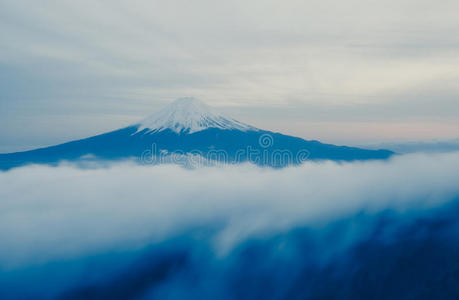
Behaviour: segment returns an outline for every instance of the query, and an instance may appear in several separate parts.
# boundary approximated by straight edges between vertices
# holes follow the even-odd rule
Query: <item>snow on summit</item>
[[[194,98],[180,98],[171,103],[156,114],[149,116],[138,124],[138,132],[148,129],[145,133],[151,133],[158,132],[169,129],[177,133],[194,133],[209,128],[216,128],[230,130],[238,130],[245,131],[257,129],[249,125],[245,124],[216,112],[213,109],[203,102]]]

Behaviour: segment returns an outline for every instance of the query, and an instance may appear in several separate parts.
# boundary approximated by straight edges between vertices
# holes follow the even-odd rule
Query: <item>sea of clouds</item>
[[[236,288],[223,286],[250,270],[260,275],[281,271],[276,267],[293,261],[317,265],[326,265],[356,245],[370,239],[381,226],[381,215],[389,215],[392,221],[384,224],[383,243],[393,240],[401,228],[426,217],[444,214],[442,210],[454,204],[459,196],[459,152],[444,154],[415,154],[396,156],[388,161],[374,161],[341,163],[326,161],[305,163],[300,166],[281,169],[261,168],[250,164],[204,167],[191,170],[172,165],[142,166],[127,162],[109,165],[99,168],[84,168],[64,163],[56,167],[32,165],[0,173],[0,293],[6,298],[28,297],[32,295],[37,298],[79,298],[83,295],[109,296],[111,292],[130,297],[184,298],[182,293],[213,296],[227,294],[224,290],[240,291]],[[265,257],[256,269],[240,263],[248,251],[254,257]],[[307,252],[298,253],[299,238],[307,241]],[[262,244],[255,250],[247,251],[247,245],[253,245],[255,240]],[[279,284],[275,292],[286,293],[288,286]],[[292,277],[296,268],[292,266],[287,273]],[[252,289],[240,290],[245,295]],[[296,247],[287,247],[293,241]]]

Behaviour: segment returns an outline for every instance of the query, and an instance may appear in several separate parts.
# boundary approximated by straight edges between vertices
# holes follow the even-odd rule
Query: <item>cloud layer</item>
[[[354,214],[359,211],[376,212],[386,209],[403,210],[439,205],[459,195],[459,187],[456,180],[459,171],[459,154],[433,156],[415,155],[397,157],[389,162],[368,162],[341,164],[331,162],[317,163],[307,163],[299,167],[276,170],[258,168],[251,165],[201,168],[192,171],[169,165],[150,167],[123,164],[97,169],[81,169],[64,165],[56,168],[41,166],[24,167],[0,174],[0,237],[2,241],[0,249],[0,265],[5,267],[25,264],[46,262],[55,259],[107,250],[113,247],[129,247],[164,238],[200,224],[211,224],[215,222],[224,224],[216,246],[219,250],[226,250],[242,239],[253,233],[286,229],[299,225],[313,225]]]
[[[35,166],[23,167],[0,173],[0,281],[14,297],[23,292],[19,287],[24,283],[31,282],[29,291],[35,293],[57,293],[115,276],[125,276],[122,270],[128,266],[137,270],[123,280],[143,281],[142,272],[150,279],[152,270],[168,270],[185,258],[189,259],[188,250],[197,251],[196,272],[220,273],[223,265],[231,266],[234,254],[250,240],[266,240],[303,228],[313,233],[309,259],[315,263],[328,260],[373,235],[381,214],[388,211],[400,216],[384,227],[390,237],[401,224],[408,224],[420,216],[429,216],[430,212],[449,204],[459,197],[459,152],[439,155],[412,155],[398,156],[386,162],[358,162],[341,164],[332,162],[306,163],[301,166],[276,170],[249,165],[218,167],[205,167],[194,170],[187,170],[173,165],[143,166],[128,164],[115,164],[105,168],[85,169],[65,164],[58,167]],[[205,268],[212,256],[219,271]],[[39,283],[40,279],[57,280],[58,284]],[[328,236],[337,229],[341,232],[337,235]],[[336,227],[343,220],[352,220]],[[85,275],[90,269],[93,277]],[[142,293],[152,284],[147,283]]]

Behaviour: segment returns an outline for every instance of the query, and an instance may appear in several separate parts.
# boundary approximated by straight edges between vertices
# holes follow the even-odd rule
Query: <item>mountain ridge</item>
[[[157,163],[162,156],[176,154],[183,156],[190,155],[200,155],[208,160],[229,163],[240,163],[249,162],[260,166],[281,167],[300,164],[307,160],[326,160],[345,161],[379,159],[386,159],[392,156],[393,152],[386,150],[369,150],[358,148],[328,144],[324,144],[318,141],[310,141],[300,138],[260,129],[213,112],[201,102],[191,98],[187,100],[177,100],[160,112],[147,119],[150,123],[144,121],[130,126],[98,135],[53,146],[15,153],[0,154],[0,170],[5,170],[29,164],[44,164],[55,165],[62,161],[77,161],[89,156],[99,160],[114,161],[130,159],[142,164]],[[175,110],[177,106],[181,109],[187,107],[192,110]]]

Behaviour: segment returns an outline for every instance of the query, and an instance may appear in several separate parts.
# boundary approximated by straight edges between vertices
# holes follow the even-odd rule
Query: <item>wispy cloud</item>
[[[16,128],[16,133],[2,132],[0,137],[14,147],[27,146],[26,139],[38,135],[44,144],[87,135],[121,126],[143,117],[168,101],[178,97],[192,95],[226,109],[231,106],[246,106],[263,107],[267,114],[282,114],[281,122],[288,122],[300,112],[305,114],[299,121],[309,121],[316,116],[314,106],[325,112],[325,119],[339,119],[342,124],[376,119],[380,122],[411,122],[413,116],[430,118],[435,107],[436,122],[454,123],[456,131],[458,125],[453,113],[459,109],[457,102],[450,100],[457,98],[459,26],[455,13],[458,8],[455,1],[443,1],[441,5],[428,1],[387,1],[383,3],[355,0],[348,2],[315,1],[288,1],[281,5],[274,1],[235,1],[218,5],[211,1],[197,1],[191,5],[182,1],[169,1],[165,3],[146,1],[125,2],[121,1],[100,2],[84,1],[69,3],[22,1],[2,1],[0,13],[0,73],[2,128]],[[243,114],[239,109],[235,115],[274,128],[268,118],[258,118],[256,113]],[[340,135],[333,124],[321,124],[330,129],[321,132],[322,136],[335,139]],[[20,129],[25,122],[33,122],[38,129],[33,135]],[[311,132],[302,130],[308,124],[289,124],[302,136],[310,136]],[[361,132],[349,127],[348,135],[355,140]],[[69,133],[60,128],[78,128]],[[428,138],[433,137],[431,132],[423,132]],[[410,130],[402,130],[408,137]],[[59,119],[64,113],[68,118]],[[381,114],[388,118],[381,121]],[[360,112],[349,114],[348,110]],[[104,122],[97,121],[103,116]]]
[[[386,162],[322,163],[307,162],[301,166],[276,170],[248,165],[217,167],[206,167],[190,170],[171,165],[141,166],[127,163],[88,169],[64,164],[58,167],[28,166],[0,173],[0,284],[0,293],[5,297],[57,295],[65,291],[76,297],[81,294],[108,295],[119,292],[129,298],[138,293],[159,292],[152,288],[170,276],[177,279],[164,287],[167,296],[178,291],[223,293],[220,284],[229,283],[229,270],[237,270],[247,259],[244,248],[263,258],[263,265],[274,269],[286,264],[292,270],[283,275],[289,283],[298,270],[310,263],[325,264],[368,238],[395,239],[403,226],[421,232],[407,238],[415,238],[427,234],[422,224],[435,215],[433,211],[458,200],[459,152],[446,154],[398,156]],[[188,286],[190,277],[208,282],[212,279],[212,286]],[[385,221],[378,216],[384,212],[393,212],[394,216]],[[249,250],[253,245],[260,241],[264,250]],[[286,283],[276,286],[280,289],[290,286]],[[277,273],[263,272],[271,277]],[[28,290],[21,288],[27,282]],[[296,251],[309,251],[300,255]],[[257,264],[252,258],[248,263]]]
[[[32,264],[84,255],[119,247],[123,248],[144,245],[195,226],[223,222],[225,226],[218,238],[217,249],[228,250],[240,240],[255,232],[276,231],[299,225],[312,225],[353,214],[361,210],[375,212],[386,209],[403,210],[441,204],[459,195],[459,188],[456,180],[459,168],[459,154],[454,154],[432,156],[414,155],[397,157],[389,162],[370,162],[339,164],[330,162],[318,163],[307,163],[301,166],[279,170],[263,169],[252,166],[216,167],[202,168],[192,171],[169,165],[148,167],[124,164],[98,169],[81,169],[70,166],[51,167],[35,166],[20,168],[0,173],[0,241],[0,264],[4,267]]]

